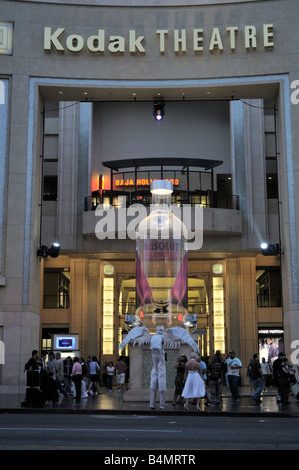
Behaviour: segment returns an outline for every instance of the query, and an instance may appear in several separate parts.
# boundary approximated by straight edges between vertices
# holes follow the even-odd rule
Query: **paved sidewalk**
[[[174,415],[187,414],[197,416],[201,414],[213,416],[249,416],[268,417],[273,416],[278,417],[295,417],[299,418],[299,402],[294,395],[290,394],[290,404],[284,405],[276,402],[276,389],[271,387],[263,393],[262,399],[262,403],[258,404],[250,397],[251,391],[249,386],[242,386],[240,388],[241,400],[237,403],[232,402],[230,391],[225,388],[223,392],[222,404],[213,407],[204,405],[204,399],[201,404],[202,412],[196,412],[196,406],[190,405],[188,411],[185,411],[182,405],[173,406],[172,403],[166,403],[164,410],[160,410],[158,402],[155,410],[150,409],[148,402],[132,402],[123,400],[123,394],[113,390],[112,394],[108,395],[105,388],[100,388],[101,394],[82,399],[79,405],[72,397],[67,399],[61,397],[60,401],[54,408],[51,402],[47,403],[43,408],[34,408],[20,406],[25,397],[24,395],[0,395],[0,413],[75,413],[128,414],[134,415],[155,414]]]

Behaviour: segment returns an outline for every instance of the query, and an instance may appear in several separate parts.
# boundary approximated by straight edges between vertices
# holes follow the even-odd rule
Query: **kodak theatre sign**
[[[235,51],[237,44],[241,44],[242,48],[247,51],[253,51],[258,48],[261,49],[270,50],[274,48],[274,39],[273,24],[264,24],[257,27],[253,25],[246,25],[241,28],[237,26],[228,26],[223,30],[217,27],[212,28],[212,31],[208,33],[202,28],[198,28],[189,30],[183,29],[177,29],[170,31],[166,29],[157,29],[151,40],[151,47],[156,47],[160,53],[162,55],[172,50],[177,54],[191,52],[197,54],[201,54],[207,51],[211,53],[215,51],[223,52],[227,50],[231,52]],[[59,27],[55,30],[50,27],[44,27],[44,52],[49,53],[55,51],[59,53],[63,53],[67,51],[71,53],[79,53],[86,51],[92,54],[102,54],[109,53],[114,55],[127,53],[145,55],[148,45],[145,36],[137,34],[135,30],[129,30],[126,36],[112,35],[107,35],[105,29],[99,29],[95,34],[88,37],[84,37],[79,34],[68,34],[64,27]]]

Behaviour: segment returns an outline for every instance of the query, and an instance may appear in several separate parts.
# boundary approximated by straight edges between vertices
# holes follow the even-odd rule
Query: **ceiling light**
[[[155,118],[157,121],[161,121],[163,119],[165,111],[164,110],[164,105],[162,101],[158,101],[160,102],[154,102],[153,107],[153,114]]]

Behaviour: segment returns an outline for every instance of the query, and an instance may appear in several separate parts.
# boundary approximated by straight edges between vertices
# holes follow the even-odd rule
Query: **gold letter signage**
[[[209,31],[199,28],[188,30],[184,29],[171,31],[164,29],[155,30],[155,38],[151,37],[151,48],[154,43],[161,55],[174,52],[177,56],[189,53],[200,54],[207,52],[211,54],[216,52],[221,53],[228,51],[232,53],[239,47],[248,52],[254,51],[258,49],[270,50],[274,48],[274,41],[273,24],[264,24],[259,26],[251,25],[246,25],[240,29],[238,26],[228,26],[225,28],[214,27]],[[81,35],[72,33],[68,34],[64,28],[59,27],[54,30],[50,27],[44,27],[44,51],[48,53],[55,51],[61,53],[67,52],[77,54],[86,51],[92,54],[102,54],[109,53],[113,55],[123,54],[127,53],[133,55],[146,55],[146,40],[145,36],[137,34],[135,30],[129,30],[125,36],[113,35],[107,36],[104,29],[99,29],[95,34],[85,38]]]

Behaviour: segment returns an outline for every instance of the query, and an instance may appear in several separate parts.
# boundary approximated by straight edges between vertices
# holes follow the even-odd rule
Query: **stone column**
[[[68,101],[67,105],[64,101],[60,105],[60,115],[58,167],[58,187],[57,210],[57,239],[61,245],[61,249],[74,249],[76,245],[77,211],[77,206],[78,150],[79,138],[78,123],[79,105],[74,103],[72,107]]]
[[[88,293],[87,289],[88,269],[87,259],[79,259],[71,259],[70,267],[71,277],[71,296],[70,303],[72,307],[71,309],[70,328],[70,333],[79,333],[79,344],[80,354],[84,357],[86,354],[87,324],[87,307],[88,303],[87,301]]]
[[[240,335],[242,339],[240,346],[241,349],[240,354],[243,365],[243,377],[245,377],[246,368],[249,360],[253,355],[254,353],[258,353],[258,328],[257,314],[256,291],[256,286],[255,282],[256,276],[256,269],[255,258],[239,258],[239,270],[240,274],[239,278],[240,314]]]
[[[11,100],[10,105],[10,127],[7,132],[10,136],[9,165],[5,166],[5,196],[5,204],[6,212],[2,219],[2,251],[3,255],[1,268],[0,303],[0,327],[2,331],[2,340],[5,346],[5,363],[2,367],[0,393],[23,393],[25,389],[25,382],[24,365],[31,355],[33,349],[40,350],[39,340],[40,274],[40,263],[36,255],[39,241],[39,211],[41,182],[40,177],[41,161],[40,163],[41,143],[37,136],[41,135],[42,113],[41,104],[38,100],[36,90],[30,84],[28,76],[21,73],[14,76],[14,88],[9,91]],[[29,110],[29,103],[33,104]],[[1,139],[0,146],[4,145]]]
[[[88,260],[88,276],[87,283],[88,287],[87,302],[87,314],[86,337],[86,355],[95,355],[100,361],[99,341],[99,315],[100,301],[101,301],[99,293],[100,260]]]

